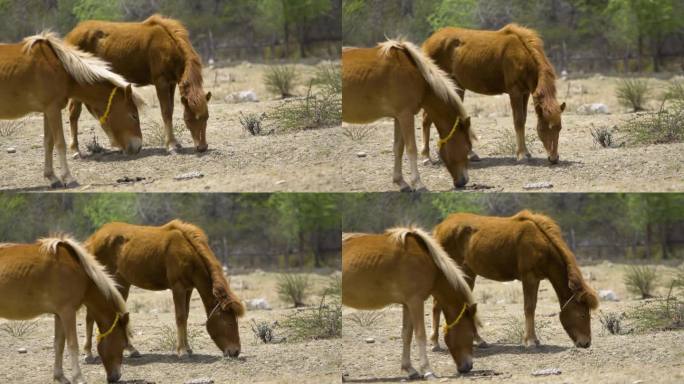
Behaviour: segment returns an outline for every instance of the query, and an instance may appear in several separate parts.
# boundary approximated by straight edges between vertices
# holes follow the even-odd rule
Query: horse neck
[[[453,288],[444,275],[440,275],[436,280],[435,285],[431,293],[438,302],[444,313],[445,319],[448,325],[449,324],[454,321],[462,309],[464,304],[466,301],[462,293]]]
[[[213,310],[218,302],[213,293],[212,288],[212,282],[210,274],[203,268],[195,268],[194,274],[192,278],[193,283],[198,292],[200,296],[208,316],[212,310]]]
[[[109,329],[113,324],[118,311],[112,299],[105,296],[94,283],[91,283],[85,294],[84,305],[88,308],[88,313],[95,321],[99,329],[103,331]]]
[[[451,130],[457,118],[461,117],[456,109],[443,101],[432,92],[428,91],[422,106],[426,111],[428,116],[434,123],[438,131],[440,139],[447,136]]]
[[[102,109],[103,109],[106,104],[111,93],[115,86],[108,82],[99,82],[91,84],[81,84],[75,81],[71,89],[72,89],[72,94],[70,96],[88,105]]]
[[[549,249],[546,253],[551,260],[545,264],[549,267],[546,272],[547,276],[555,291],[561,306],[572,297],[572,292],[569,287],[569,285],[567,266],[561,262],[556,262],[554,256],[550,253],[556,251]]]

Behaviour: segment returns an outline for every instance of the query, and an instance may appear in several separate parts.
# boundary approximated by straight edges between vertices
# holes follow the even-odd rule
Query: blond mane
[[[25,54],[30,52],[33,47],[36,43],[43,42],[47,43],[51,48],[62,64],[65,70],[80,84],[93,84],[99,82],[109,82],[116,87],[125,88],[130,85],[123,77],[111,71],[110,64],[91,54],[80,50],[61,40],[55,33],[48,31],[43,31],[42,33],[32,36],[27,37],[21,42],[24,44],[23,51]],[[134,102],[138,108],[142,108],[145,104],[144,100],[135,89],[132,93]]]

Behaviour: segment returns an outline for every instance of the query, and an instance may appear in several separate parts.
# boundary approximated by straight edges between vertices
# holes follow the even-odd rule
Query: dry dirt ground
[[[139,192],[202,191],[237,192],[302,191],[337,191],[345,189],[338,176],[341,172],[338,159],[341,151],[333,143],[340,142],[341,127],[274,134],[255,137],[245,132],[239,121],[239,112],[269,112],[282,101],[267,91],[262,81],[267,65],[244,63],[232,67],[204,70],[205,90],[212,92],[207,133],[209,151],[198,155],[193,148],[191,136],[183,121],[183,110],[177,95],[174,113],[174,124],[181,133],[178,139],[185,149],[176,155],[168,155],[158,138],[162,129],[160,109],[153,87],[139,88],[149,106],[141,114],[144,147],[136,156],[126,156],[119,152],[94,155],[86,159],[69,159],[70,170],[82,186],[71,191],[135,191]],[[47,180],[43,178],[43,128],[41,115],[32,115],[26,119],[24,124],[10,136],[0,136],[0,189],[19,190],[47,190]],[[98,143],[110,150],[109,141],[96,120],[84,110],[80,120],[79,139],[82,151],[96,136]],[[306,94],[309,81],[315,74],[316,66],[299,64],[295,67],[301,78],[294,93],[301,96]],[[253,89],[260,102],[235,103],[229,94]],[[204,178],[176,181],[173,177],[191,172],[202,172]],[[70,144],[70,136],[67,111],[62,112],[66,141]],[[118,183],[117,179],[146,178],[137,183]],[[16,153],[8,153],[7,148],[16,148]],[[59,165],[55,158],[56,170]]]
[[[508,95],[486,96],[466,92],[464,104],[472,117],[472,126],[479,139],[473,146],[483,161],[471,164],[469,190],[488,191],[522,191],[524,186],[529,183],[550,182],[554,187],[543,191],[624,192],[635,191],[684,191],[684,143],[606,149],[594,144],[590,129],[604,126],[610,128],[634,116],[619,105],[615,96],[616,78],[596,75],[585,79],[557,81],[559,101],[567,103],[559,145],[560,163],[551,166],[546,159],[546,154],[536,132],[536,118],[531,101],[528,106],[528,120],[526,124],[526,136],[533,159],[517,162],[513,156],[515,137]],[[393,137],[393,121],[386,119],[366,126],[343,125],[343,130],[364,138],[355,140],[345,137],[342,162],[344,166],[344,184],[350,191],[378,191],[397,190],[391,180],[393,161],[392,145]],[[444,166],[419,164],[419,171],[427,189],[433,191],[454,190],[451,179]],[[602,103],[608,106],[610,114],[594,115],[577,114],[578,106],[592,103]],[[658,97],[667,85],[665,81],[648,79]],[[420,114],[416,119],[416,134],[419,153],[422,145]],[[435,159],[436,132],[433,126],[431,133],[431,150]],[[408,180],[409,162],[404,158],[404,177]],[[660,105],[653,101],[648,108],[655,110]],[[365,152],[365,157],[358,157],[358,152]]]
[[[249,310],[239,323],[242,351],[238,359],[224,358],[208,335],[204,326],[206,316],[197,292],[193,293],[188,330],[189,340],[195,354],[189,358],[179,358],[166,345],[175,335],[175,324],[172,298],[169,291],[156,292],[133,289],[128,300],[134,336],[134,344],[143,355],[139,358],[124,358],[122,382],[133,384],[167,384],[184,383],[192,379],[211,378],[216,383],[321,383],[340,382],[339,339],[294,342],[290,341],[273,344],[257,342],[251,329],[252,321],[281,322],[295,310],[278,298],[276,291],[276,274],[257,271],[248,275],[232,276],[231,285],[243,300],[266,298],[273,310]],[[31,331],[22,337],[12,337],[1,329],[11,322],[0,318],[0,383],[42,383],[51,382],[54,357],[53,350],[53,320],[51,316],[42,316],[33,322]],[[105,383],[105,377],[102,364],[80,364],[88,383]],[[312,274],[313,292],[319,292],[329,281],[328,275]],[[81,311],[78,324],[79,344],[83,345],[85,329],[84,320],[85,314]],[[282,337],[286,331],[281,327],[275,327],[275,337]],[[70,367],[65,352],[65,375],[70,378]],[[318,297],[313,294],[306,302],[317,303]],[[20,348],[27,348],[27,353],[21,354],[16,351]]]
[[[428,348],[428,357],[441,382],[548,383],[684,383],[684,331],[665,331],[640,334],[613,335],[601,328],[597,311],[592,316],[592,346],[587,349],[575,348],[558,320],[559,305],[549,281],[542,281],[536,315],[536,323],[542,347],[525,348],[521,344],[501,341],[508,339],[523,317],[522,290],[519,282],[502,283],[478,278],[474,290],[480,316],[484,324],[481,336],[493,345],[485,349],[474,349],[473,372],[460,376],[452,359],[447,352],[433,352]],[[393,306],[382,310],[380,319],[370,326],[361,326],[350,319],[363,311],[343,308],[343,341],[344,351],[342,369],[345,374],[345,381],[366,383],[403,381],[405,377],[400,370],[401,348],[401,306]],[[599,264],[582,268],[583,274],[591,276],[591,285],[598,289],[612,289],[621,301],[600,303],[599,311],[622,313],[641,302],[626,291],[622,280],[626,265],[604,262]],[[558,368],[562,373],[556,376],[532,377],[531,372],[547,368]],[[431,299],[425,304],[427,331],[431,335]],[[667,277],[673,269],[659,266],[658,273]],[[417,367],[417,352],[415,344],[412,349],[412,360]],[[366,343],[365,338],[375,338],[374,344]],[[665,295],[665,289],[656,292]]]

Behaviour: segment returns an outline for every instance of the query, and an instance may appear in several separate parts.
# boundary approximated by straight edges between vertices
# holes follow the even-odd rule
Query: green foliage
[[[268,117],[279,130],[287,132],[336,126],[341,125],[342,99],[342,93],[329,93],[325,91],[313,94],[311,84],[305,97],[287,100],[276,107],[273,111],[269,113]]]
[[[277,293],[282,301],[293,304],[295,308],[298,307],[305,306],[304,301],[310,292],[311,286],[311,282],[307,274],[280,274],[277,280]]]
[[[337,338],[341,337],[342,325],[342,308],[338,301],[334,301],[329,304],[325,301],[326,297],[322,296],[318,306],[299,311],[292,314],[283,322],[283,326],[288,329],[288,340],[298,341]]]
[[[276,94],[284,98],[292,97],[298,77],[295,66],[289,65],[276,65],[268,67],[264,76],[264,83],[268,91],[274,94]]]
[[[684,141],[684,104],[677,104],[669,110],[664,109],[656,112],[650,112],[638,115],[624,123],[619,129],[624,136],[625,141],[630,145],[640,145],[659,144],[676,143]]]
[[[645,301],[627,313],[626,318],[632,321],[633,327],[633,331],[640,333],[667,330],[675,330],[684,329],[684,303],[676,297],[671,295],[672,289],[665,298],[661,298]]]
[[[120,20],[123,16],[120,4],[120,2],[95,0],[77,0],[73,7],[73,14],[81,21],[93,19],[98,20]]]
[[[640,295],[642,299],[645,299],[654,297],[654,290],[658,279],[658,275],[655,268],[647,266],[631,266],[625,271],[624,282],[628,291],[634,294]]]
[[[632,108],[634,112],[642,111],[645,110],[647,101],[651,93],[651,90],[648,83],[648,80],[640,79],[623,79],[625,80],[620,80],[616,89],[616,96],[620,104],[626,107]]]
[[[478,0],[442,0],[432,14],[428,18],[431,25],[435,30],[444,27],[456,26],[464,28],[473,28],[477,26],[475,23],[475,16],[478,9]]]
[[[341,64],[328,62],[319,65],[316,69],[315,76],[313,80],[313,84],[321,87],[324,93],[329,94],[342,94]]]

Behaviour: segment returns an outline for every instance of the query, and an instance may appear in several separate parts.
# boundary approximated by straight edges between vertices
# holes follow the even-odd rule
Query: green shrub
[[[313,84],[322,88],[325,93],[342,93],[341,67],[339,64],[331,63],[325,63],[318,66],[314,77]]]
[[[289,131],[313,129],[326,127],[337,126],[341,124],[342,99],[341,93],[332,93],[326,92],[312,93],[312,85],[310,84],[307,95],[303,97],[290,99],[277,106],[272,112],[268,114],[268,118],[282,131],[289,132]]]
[[[619,81],[616,91],[616,95],[619,103],[626,107],[632,108],[634,112],[642,111],[645,110],[646,103],[651,94],[651,90],[647,80],[635,79],[624,79]]]
[[[303,300],[308,296],[311,285],[309,277],[304,274],[281,274],[277,280],[277,292],[281,300],[289,303],[293,303],[294,307],[300,307],[305,305]]]
[[[630,266],[625,273],[624,280],[627,290],[632,293],[640,295],[642,299],[650,298],[654,297],[653,293],[657,280],[657,276],[656,269],[648,266]]]
[[[294,88],[299,77],[294,66],[288,65],[278,65],[274,66],[270,66],[266,71],[264,78],[264,82],[267,89],[271,93],[279,95],[283,98],[292,97]]]
[[[323,296],[318,306],[295,312],[288,317],[282,324],[288,329],[288,340],[298,341],[305,340],[317,340],[341,337],[342,323],[342,309],[340,303],[336,301],[330,304],[325,304],[325,296]]]

